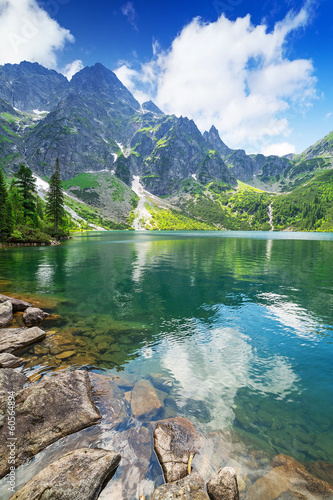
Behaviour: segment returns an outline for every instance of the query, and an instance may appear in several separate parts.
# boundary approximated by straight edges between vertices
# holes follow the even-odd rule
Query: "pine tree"
[[[60,160],[56,159],[55,170],[50,179],[49,186],[49,190],[46,197],[46,205],[45,212],[49,220],[54,223],[54,231],[57,232],[59,224],[61,223],[63,219],[65,214],[64,205],[64,194],[63,196],[61,177],[60,170],[59,161]]]
[[[36,187],[35,185],[36,181],[33,176],[31,169],[27,166],[21,164],[18,171],[16,175],[16,179],[15,183],[22,198],[22,205],[24,217],[25,221],[28,217],[33,221],[37,220],[36,213]]]
[[[12,206],[9,200],[5,181],[3,173],[0,168],[0,239],[6,237],[10,235],[13,229],[14,223],[13,217]]]

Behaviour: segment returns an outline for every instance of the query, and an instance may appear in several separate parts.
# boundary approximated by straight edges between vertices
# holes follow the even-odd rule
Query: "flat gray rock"
[[[99,412],[94,405],[91,398],[91,386],[89,376],[86,371],[79,370],[68,373],[64,373],[53,377],[47,377],[37,384],[30,385],[17,393],[16,400],[16,425],[15,432],[16,442],[16,467],[52,443],[65,436],[76,432],[97,422],[101,417]],[[9,472],[7,438],[8,429],[4,425],[0,430],[0,478]]]
[[[8,300],[1,303],[0,304],[0,327],[6,326],[8,324],[13,320],[13,307],[11,301]]]
[[[12,303],[13,309],[14,312],[19,311],[23,311],[29,307],[33,305],[32,304],[23,300],[15,298],[0,294],[0,303],[2,303],[8,300]]]
[[[210,500],[206,492],[204,482],[200,475],[196,472],[193,472],[190,476],[174,482],[162,485],[153,492],[152,500]],[[220,497],[220,500],[224,500],[224,497]]]
[[[13,353],[42,340],[46,337],[46,333],[38,327],[33,327],[31,328],[16,328],[0,329],[0,353]]]
[[[239,494],[237,480],[237,475],[235,470],[231,467],[224,467],[211,477],[207,484],[207,490],[210,500],[239,500]]]
[[[164,476],[167,483],[181,479],[187,476],[188,472],[188,466],[191,454],[193,457],[199,450],[201,439],[199,433],[190,421],[181,417],[175,417],[158,423],[154,432],[154,448],[163,470]]]
[[[17,357],[9,353],[1,353],[0,356],[0,368],[13,368],[18,366],[23,362],[22,358]]]
[[[14,500],[44,500],[48,499],[57,500],[93,500],[97,499],[104,484],[112,477],[116,470],[121,458],[119,454],[108,450],[98,449],[83,448],[68,453],[48,466],[40,472],[24,486],[11,498]]]
[[[33,307],[29,307],[24,311],[23,315],[23,319],[24,323],[28,326],[36,326],[41,324],[46,317],[50,316],[50,314],[46,312],[39,308]]]

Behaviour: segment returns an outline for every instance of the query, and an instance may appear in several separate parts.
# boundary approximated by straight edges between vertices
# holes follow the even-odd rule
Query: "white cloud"
[[[24,60],[33,62],[37,62],[49,68],[57,68],[57,52],[63,48],[66,42],[74,42],[74,38],[71,34],[69,30],[63,28],[44,10],[38,5],[36,0],[0,0],[0,64],[11,63],[18,63]]]
[[[74,60],[74,61],[68,64],[63,68],[62,73],[66,78],[70,81],[73,76],[84,67],[82,61],[80,60]]]
[[[295,145],[291,144],[287,142],[280,142],[282,143],[277,143],[264,147],[263,148],[261,152],[266,156],[275,155],[279,156],[283,156],[292,153],[296,153],[296,150]]]
[[[326,120],[327,119],[331,117],[333,113],[332,112],[328,112],[325,116]]]
[[[163,111],[193,118],[201,130],[207,130],[214,124],[227,144],[232,147],[246,147],[255,144],[256,150],[260,150],[270,137],[287,137],[291,132],[285,111],[295,108],[299,110],[309,105],[314,97],[316,80],[313,75],[312,61],[303,59],[290,60],[285,53],[289,35],[296,30],[304,28],[309,21],[310,14],[308,8],[304,7],[298,14],[290,13],[270,31],[264,24],[256,26],[252,24],[249,16],[231,21],[222,15],[216,22],[205,23],[199,18],[193,19],[174,40],[168,51],[160,51],[155,43],[153,47],[154,57],[149,63],[142,64],[139,70],[128,67],[129,72],[122,71],[131,82],[131,88],[137,98],[136,90],[145,91]]]

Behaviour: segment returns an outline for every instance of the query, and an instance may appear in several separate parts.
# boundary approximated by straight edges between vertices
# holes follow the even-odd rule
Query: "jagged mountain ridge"
[[[141,105],[119,80],[114,73],[98,63],[77,73],[70,82],[63,76],[36,63],[23,62],[17,65],[6,64],[0,67],[0,124],[2,128],[0,139],[0,150],[2,165],[15,170],[15,165],[23,161],[39,174],[49,177],[53,170],[55,159],[59,158],[62,168],[63,178],[68,179],[86,171],[113,170],[120,179],[131,186],[132,175],[139,175],[145,188],[154,194],[166,196],[171,195],[181,188],[183,182],[193,178],[203,185],[216,181],[236,186],[236,178],[258,187],[275,191],[287,190],[312,177],[316,171],[332,167],[332,152],[330,139],[321,141],[301,155],[283,157],[258,155],[247,155],[244,150],[233,150],[224,144],[214,126],[202,135],[193,121],[186,118],[165,115],[151,100]]]

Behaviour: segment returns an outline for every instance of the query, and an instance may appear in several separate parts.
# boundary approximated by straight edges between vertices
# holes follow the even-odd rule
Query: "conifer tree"
[[[62,189],[61,175],[60,170],[59,161],[60,160],[56,159],[55,170],[50,179],[49,186],[49,190],[46,197],[46,205],[45,212],[49,220],[54,223],[54,232],[58,231],[59,224],[61,223],[63,219],[65,214],[64,205],[64,197]]]
[[[12,208],[11,204],[8,198],[8,194],[4,177],[2,170],[0,168],[0,239],[9,236],[13,230],[14,224]]]
[[[15,183],[22,198],[22,204],[24,219],[30,218],[34,221],[37,219],[36,214],[36,181],[33,176],[31,169],[27,166],[21,164],[18,171],[16,175],[16,179]]]

